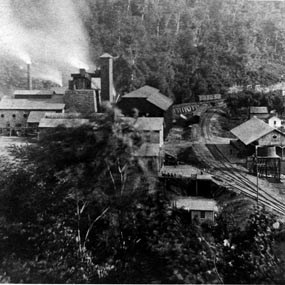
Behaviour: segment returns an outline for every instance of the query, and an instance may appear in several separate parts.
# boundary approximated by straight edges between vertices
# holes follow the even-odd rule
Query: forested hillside
[[[187,102],[199,94],[222,92],[231,85],[268,84],[278,82],[285,71],[284,55],[285,35],[285,2],[236,0],[97,0],[85,0],[86,8],[82,17],[88,33],[91,55],[95,62],[102,52],[108,52],[115,56],[115,77],[116,89],[120,94],[145,84],[160,88],[162,92],[175,98],[177,102]],[[1,85],[17,85],[4,75],[2,70],[1,79]]]

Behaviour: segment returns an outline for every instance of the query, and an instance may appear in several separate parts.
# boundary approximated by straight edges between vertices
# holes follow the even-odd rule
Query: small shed
[[[265,106],[251,106],[249,109],[249,119],[253,118],[254,116],[258,118],[263,120],[268,119],[268,118],[270,115],[268,111],[268,108]]]
[[[278,128],[282,127],[282,120],[276,116],[273,116],[269,118],[268,121],[269,126],[273,127],[274,128]]]
[[[190,212],[191,221],[192,220],[197,219],[201,221],[209,220],[214,221],[215,216],[215,212],[218,212],[218,208],[217,203],[214,199],[208,199],[201,197],[178,197],[173,200],[173,206],[178,209],[183,209],[189,212]]]

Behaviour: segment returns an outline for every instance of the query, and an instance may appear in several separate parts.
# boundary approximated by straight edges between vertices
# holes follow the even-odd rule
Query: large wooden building
[[[173,100],[170,98],[164,95],[157,89],[146,85],[140,88],[122,96],[120,100],[117,105],[122,111],[126,116],[133,116],[133,110],[136,109],[139,111],[139,116],[152,117],[160,117],[164,118],[165,125],[166,131],[171,127],[172,119],[172,110]]]
[[[235,145],[240,145],[245,151],[249,159],[247,165],[249,169],[267,178],[272,177],[278,180],[280,179],[281,169],[281,161],[285,156],[285,134],[277,129],[272,127],[263,121],[255,117],[254,117],[249,120],[231,130],[231,133],[236,136],[238,140]]]

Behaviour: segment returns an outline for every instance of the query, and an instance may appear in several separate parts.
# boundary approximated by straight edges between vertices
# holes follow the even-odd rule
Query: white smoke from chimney
[[[83,68],[87,69],[90,64],[88,41],[83,22],[81,5],[80,1],[72,0],[23,0],[19,1],[7,0],[0,0],[0,56],[6,53],[20,59],[26,63],[37,62],[37,65],[43,67],[42,72],[37,67],[38,73],[33,74],[34,78],[42,78],[44,71],[51,76],[52,72],[47,72],[46,66],[50,66],[50,69],[54,70],[55,78],[59,78],[58,74],[58,70],[65,70],[68,68]]]

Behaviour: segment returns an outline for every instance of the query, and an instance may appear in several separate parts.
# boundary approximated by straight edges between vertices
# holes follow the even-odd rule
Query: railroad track
[[[243,194],[252,199],[256,200],[257,194],[257,187],[256,183],[252,182],[246,175],[241,172],[244,170],[234,167],[217,146],[216,144],[194,144],[193,149],[196,153],[198,158],[205,164],[209,166],[210,173],[214,175],[214,179],[217,178],[216,180],[224,182],[222,185],[230,190]],[[284,216],[285,214],[285,204],[269,193],[261,187],[259,186],[258,194],[259,198],[259,203],[267,207]],[[201,133],[204,138],[206,143],[211,142],[212,138],[210,128],[210,121],[212,117],[211,113],[206,112],[204,117],[201,123]]]

